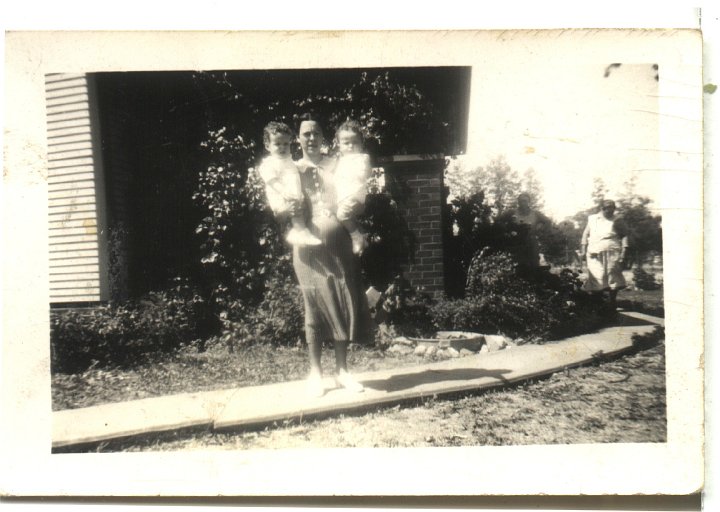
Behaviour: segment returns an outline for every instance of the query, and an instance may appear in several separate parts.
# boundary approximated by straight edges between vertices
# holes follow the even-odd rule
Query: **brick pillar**
[[[414,236],[415,245],[414,260],[404,270],[404,275],[415,288],[423,287],[425,291],[436,297],[444,293],[444,269],[442,219],[443,181],[445,161],[442,155],[423,156],[419,155],[404,155],[392,157],[381,162],[387,176],[394,181],[400,197],[396,197],[399,207],[407,220],[408,226]]]

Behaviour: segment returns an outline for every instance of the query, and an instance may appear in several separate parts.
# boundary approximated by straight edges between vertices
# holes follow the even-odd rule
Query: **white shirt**
[[[622,236],[615,231],[615,224],[616,218],[608,219],[601,213],[597,213],[589,216],[588,221],[582,236],[581,245],[587,245],[587,253],[597,253],[610,250],[619,250],[628,246],[627,236]]]

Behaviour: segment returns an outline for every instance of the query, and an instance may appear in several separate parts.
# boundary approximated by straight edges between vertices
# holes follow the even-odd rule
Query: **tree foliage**
[[[571,258],[568,234],[551,219],[541,213],[544,203],[542,186],[534,169],[526,169],[521,178],[501,155],[490,161],[487,165],[468,169],[462,160],[450,160],[446,174],[450,200],[446,214],[449,224],[446,235],[446,250],[447,286],[449,294],[456,296],[464,294],[465,278],[470,262],[477,252],[484,247],[513,255],[518,262],[526,260],[529,245],[536,244],[548,263],[567,264]],[[518,196],[522,193],[527,194],[530,206],[536,213],[539,222],[532,227],[519,223],[514,217],[518,204]]]
[[[449,143],[449,122],[441,119],[435,107],[415,85],[394,80],[390,71],[385,71],[374,76],[366,72],[362,72],[357,80],[338,94],[333,92],[314,93],[292,102],[292,112],[297,113],[299,108],[315,111],[328,121],[328,127],[337,126],[347,119],[357,119],[364,128],[366,148],[371,154],[377,155],[442,153]],[[325,136],[330,142],[333,134],[329,133]]]
[[[513,208],[517,202],[517,198],[521,191],[521,181],[517,172],[511,168],[503,156],[499,156],[490,161],[485,167],[478,169],[479,175],[479,185],[484,194],[487,205],[491,208],[493,216],[497,217],[507,210]]]
[[[543,188],[542,184],[539,179],[535,170],[529,167],[523,174],[521,185],[521,192],[526,194],[529,198],[529,205],[531,209],[542,210],[545,205],[544,203]]]
[[[593,205],[592,209],[598,211],[603,201],[606,197],[608,193],[608,189],[603,179],[599,177],[595,177],[593,180],[593,186],[591,194]]]
[[[491,217],[496,218],[516,207],[518,196],[522,193],[528,194],[531,208],[540,210],[544,207],[543,187],[535,171],[531,167],[521,175],[508,164],[504,156],[500,155],[492,159],[484,166],[469,167],[465,160],[458,158],[448,159],[445,175],[445,183],[448,188],[450,198],[468,198],[479,193],[483,195],[485,203],[490,209]]]
[[[618,211],[628,229],[629,247],[629,258],[631,263],[643,264],[647,258],[654,254],[662,254],[662,220],[661,216],[653,213],[650,208],[652,201],[648,198],[637,193],[635,179],[626,181],[624,192],[618,201]]]
[[[477,193],[484,193],[481,181],[482,171],[482,167],[469,168],[466,162],[462,157],[448,157],[446,164],[446,168],[444,178],[444,183],[448,190],[448,194],[449,198],[459,198],[468,197]]]
[[[253,170],[263,155],[262,128],[270,120],[283,121],[294,127],[299,114],[310,110],[325,120],[325,152],[332,152],[333,127],[350,118],[357,119],[364,126],[367,149],[370,155],[441,151],[449,132],[449,123],[441,118],[434,106],[416,86],[396,80],[389,71],[376,74],[358,73],[356,79],[340,89],[321,86],[299,93],[294,89],[272,89],[272,94],[258,85],[234,83],[234,75],[227,73],[196,73],[196,83],[209,106],[208,137],[201,145],[205,159],[199,174],[194,200],[206,211],[196,230],[203,248],[202,266],[206,288],[227,328],[242,319],[255,318],[254,324],[261,325],[250,311],[264,304],[262,295],[273,288],[268,276],[286,280],[292,275],[289,250],[280,236],[284,228],[278,225],[266,203],[262,182]],[[361,259],[366,280],[381,287],[387,284],[411,255],[412,241],[405,221],[402,217],[392,196],[393,186],[384,187],[382,169],[377,169],[371,182],[365,214],[361,221],[370,236],[370,245]],[[275,310],[279,300],[288,301],[287,308],[295,308],[295,295],[276,296],[269,308]],[[296,145],[295,156],[300,156]]]
[[[516,261],[524,261],[524,255],[530,242],[528,237],[532,236],[529,226],[516,222],[512,216],[503,215],[496,217],[492,207],[488,205],[483,192],[478,192],[467,197],[454,198],[447,207],[449,224],[445,248],[446,288],[449,296],[461,296],[465,293],[468,270],[473,259],[479,251],[484,249],[489,254],[500,251],[510,254]]]

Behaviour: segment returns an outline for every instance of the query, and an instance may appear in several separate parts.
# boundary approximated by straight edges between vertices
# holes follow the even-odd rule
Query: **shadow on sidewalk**
[[[624,327],[641,326],[656,325],[658,323],[647,320],[641,318],[637,318],[622,314],[624,311],[618,311],[618,314],[614,317],[609,325],[609,327],[619,326]]]
[[[446,381],[465,381],[488,377],[496,379],[504,383],[508,382],[502,375],[513,371],[508,369],[488,370],[473,368],[460,368],[449,370],[434,370],[430,369],[417,372],[394,375],[386,379],[366,380],[362,381],[365,386],[372,389],[381,391],[392,392],[404,390],[426,384],[436,383]]]

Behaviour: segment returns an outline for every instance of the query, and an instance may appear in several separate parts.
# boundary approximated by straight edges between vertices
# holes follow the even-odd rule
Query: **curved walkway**
[[[523,345],[504,350],[404,368],[357,374],[356,378],[366,386],[365,392],[355,394],[342,389],[331,389],[321,398],[306,397],[304,384],[299,381],[198,393],[183,394],[53,412],[52,448],[63,448],[193,427],[224,429],[257,427],[289,419],[303,419],[420,399],[424,397],[447,395],[505,386],[596,361],[600,358],[618,356],[633,349],[633,336],[650,334],[663,319],[633,312],[619,312],[617,324],[592,333],[542,345]]]

